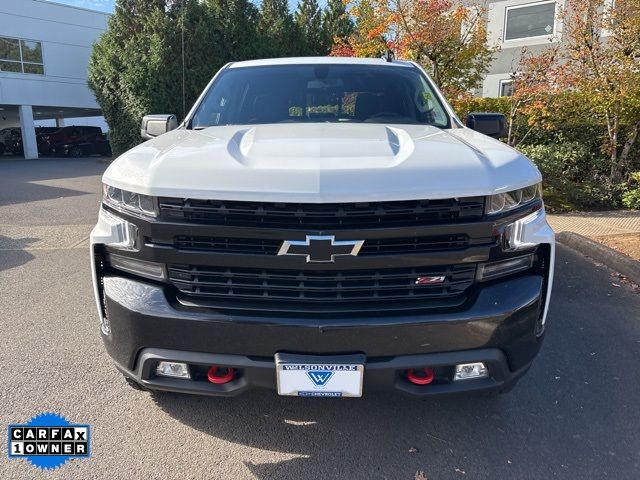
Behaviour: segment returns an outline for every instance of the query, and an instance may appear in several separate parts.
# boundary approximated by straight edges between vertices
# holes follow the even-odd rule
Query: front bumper
[[[215,395],[235,395],[254,387],[276,388],[274,355],[279,352],[334,355],[360,353],[366,356],[364,383],[364,392],[395,389],[409,394],[430,395],[468,391],[509,389],[526,371],[540,348],[542,339],[534,333],[542,313],[544,277],[540,275],[527,275],[484,286],[479,293],[471,309],[464,311],[403,316],[330,319],[251,317],[188,310],[170,303],[161,286],[120,276],[106,276],[103,281],[104,307],[110,326],[109,335],[102,335],[108,351],[124,374],[146,388],[171,391]],[[419,386],[409,383],[402,373],[408,368],[449,366],[478,361],[486,362],[490,378],[453,382],[441,381],[433,385]],[[194,365],[219,365],[239,369],[240,376],[228,384],[214,385],[206,381],[174,379],[155,376],[155,365],[160,360],[182,361]]]
[[[515,371],[510,370],[505,356],[500,349],[479,349],[468,351],[402,356],[390,358],[375,359],[366,362],[365,369],[364,391],[369,392],[385,390],[394,390],[416,396],[430,396],[447,394],[500,391],[506,391],[512,388],[521,376],[529,369],[530,362]],[[116,365],[122,373],[145,389],[215,396],[235,396],[253,388],[261,388],[274,389],[276,384],[276,373],[273,359],[255,359],[247,356],[210,354],[150,348],[141,351],[135,370],[130,370]],[[224,365],[242,373],[228,384],[215,385],[205,381],[176,379],[157,376],[153,373],[158,361],[162,360],[183,362],[193,366]],[[453,382],[437,382],[426,386],[414,385],[407,380],[403,373],[410,368],[416,368],[427,365],[433,368],[448,368],[453,365],[472,362],[483,362],[490,372],[490,377]]]

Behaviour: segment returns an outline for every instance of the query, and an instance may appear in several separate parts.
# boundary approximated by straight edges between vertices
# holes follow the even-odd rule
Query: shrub
[[[612,185],[606,181],[607,167],[607,162],[598,152],[594,152],[589,146],[582,142],[565,140],[558,143],[553,143],[521,146],[520,150],[536,164],[542,173],[545,192],[545,202],[550,211],[562,211],[578,209],[593,209],[614,208],[620,206],[625,185]]]
[[[607,135],[606,125],[593,120],[592,116],[581,110],[574,95],[566,94],[546,97],[545,116],[535,118],[519,113],[513,118],[513,133],[512,144],[530,158],[542,172],[545,186],[545,200],[550,210],[558,211],[579,209],[632,208],[640,208],[640,179],[633,179],[628,183],[611,181],[612,165],[609,154],[602,151]],[[512,97],[478,98],[465,97],[453,100],[452,104],[463,121],[470,111],[490,111],[502,113],[509,118],[512,105]],[[629,156],[629,170],[640,168],[640,146],[636,143]],[[621,134],[625,135],[630,125],[621,126]]]
[[[630,175],[630,185],[622,195],[622,205],[627,208],[634,209],[640,209],[640,170],[639,172],[635,172]]]

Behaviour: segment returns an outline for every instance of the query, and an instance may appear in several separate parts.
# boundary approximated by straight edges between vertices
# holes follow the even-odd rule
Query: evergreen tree
[[[305,55],[314,55],[318,56],[327,55],[329,51],[324,30],[323,31],[322,13],[318,5],[317,0],[303,0],[298,4],[298,8],[295,14],[295,20],[300,33]]]
[[[119,153],[140,143],[139,131],[141,119],[144,114],[166,112],[166,107],[178,93],[171,80],[171,70],[167,67],[171,51],[170,41],[173,37],[171,25],[166,13],[166,4],[164,0],[118,0],[114,14],[110,19],[108,28],[94,48],[90,59],[88,81],[103,111],[103,115],[110,127],[110,139],[114,152]]]
[[[260,38],[261,50],[260,56],[265,57],[274,57],[293,56],[302,53],[303,49],[300,40],[301,40],[299,31],[288,8],[288,4],[287,0],[263,0],[261,5],[260,14],[260,18],[258,22],[258,33]]]
[[[341,0],[328,0],[327,5],[323,13],[323,30],[326,49],[330,50],[333,43],[344,44],[348,43],[348,39],[354,30],[354,25],[352,20],[347,13],[345,3]]]
[[[110,128],[110,139],[114,153],[118,154],[140,143],[140,124],[142,115],[156,113],[174,113],[181,119],[219,68],[228,62],[254,58],[261,55],[257,26],[259,15],[258,9],[248,0],[117,0],[114,15],[110,18],[108,28],[94,47],[89,64],[88,80]]]
[[[214,23],[220,34],[219,43],[213,45],[215,49],[219,50],[225,58],[225,62],[232,61],[237,61],[256,58],[260,56],[260,52],[257,28],[260,13],[257,7],[249,0],[207,0],[207,4],[214,16]]]

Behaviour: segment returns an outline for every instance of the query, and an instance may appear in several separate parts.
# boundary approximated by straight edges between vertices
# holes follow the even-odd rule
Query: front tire
[[[78,158],[82,156],[83,154],[83,152],[81,148],[77,146],[73,146],[69,151],[69,155],[73,158]]]

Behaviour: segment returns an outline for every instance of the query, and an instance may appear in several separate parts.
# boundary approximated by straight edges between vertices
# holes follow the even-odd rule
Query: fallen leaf
[[[414,447],[412,447],[408,449],[409,453],[417,453],[418,451],[419,450]]]
[[[414,478],[414,480],[428,480],[423,471],[416,471]]]

